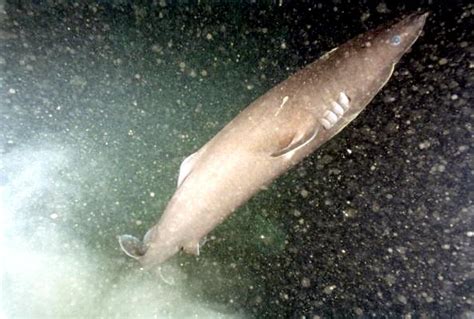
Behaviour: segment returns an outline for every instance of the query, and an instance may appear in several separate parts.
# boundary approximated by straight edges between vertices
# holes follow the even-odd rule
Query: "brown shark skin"
[[[174,255],[182,248],[189,252],[198,247],[200,240],[255,194],[339,132],[359,114],[382,88],[391,76],[394,66],[415,41],[421,33],[427,14],[415,13],[388,27],[382,27],[358,36],[335,49],[296,73],[261,96],[241,112],[204,146],[195,153],[190,165],[185,165],[190,171],[171,199],[158,223],[146,234],[145,243],[132,252],[127,248],[135,243],[127,242],[127,236],[120,238],[122,248],[129,255],[139,260],[143,267],[148,268],[158,265]],[[339,100],[342,92],[350,99],[349,108],[332,127],[326,128],[321,121],[334,102]]]

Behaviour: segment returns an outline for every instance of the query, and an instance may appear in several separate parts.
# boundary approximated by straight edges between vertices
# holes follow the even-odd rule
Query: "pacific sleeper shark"
[[[200,241],[239,207],[254,195],[338,133],[361,112],[388,81],[396,64],[418,38],[427,19],[427,13],[414,13],[388,26],[383,26],[358,36],[325,54],[318,60],[308,65],[268,91],[242,111],[207,143],[183,161],[180,167],[177,190],[172,197],[158,223],[145,234],[143,242],[129,234],[118,237],[121,248],[128,255],[138,260],[146,270],[164,262],[182,249],[189,253],[198,254]]]

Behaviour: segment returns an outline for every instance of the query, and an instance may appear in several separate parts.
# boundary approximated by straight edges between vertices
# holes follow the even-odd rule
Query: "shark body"
[[[181,164],[177,188],[158,223],[149,230],[142,241],[130,235],[119,236],[120,246],[126,254],[138,260],[146,268],[159,265],[182,249],[190,253],[199,253],[199,242],[211,231],[251,197],[339,132],[363,110],[391,77],[395,65],[416,40],[421,33],[427,14],[414,13],[395,23],[362,34],[334,49],[277,85],[256,100],[241,112],[208,142]]]

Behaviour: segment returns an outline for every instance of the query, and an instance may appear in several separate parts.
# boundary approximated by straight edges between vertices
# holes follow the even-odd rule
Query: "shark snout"
[[[412,18],[411,24],[415,25],[420,29],[422,29],[426,21],[428,16],[429,16],[429,12],[427,11],[425,12],[419,13],[415,13],[411,15],[411,20]]]
[[[411,14],[406,17],[401,21],[400,22],[401,27],[407,29],[408,32],[418,35],[420,33],[424,26],[426,22],[426,20],[429,14],[429,12],[416,12]]]

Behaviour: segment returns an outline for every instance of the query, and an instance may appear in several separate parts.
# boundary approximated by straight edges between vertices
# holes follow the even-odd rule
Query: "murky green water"
[[[335,317],[472,318],[472,200],[472,93],[470,27],[473,6],[467,2],[409,1],[247,2],[243,5],[227,2],[183,1],[87,2],[0,0],[0,318],[330,318]],[[179,254],[158,271],[146,272],[121,252],[115,236],[126,233],[140,237],[156,222],[175,189],[180,162],[212,137],[245,106],[294,71],[350,37],[414,11],[429,8],[431,12],[422,36],[396,67],[393,77],[360,117],[309,158],[258,195],[210,234],[198,258]]]
[[[2,313],[8,317],[110,317],[231,318],[244,316],[234,305],[259,296],[263,288],[250,270],[252,261],[276,254],[285,246],[285,232],[275,218],[274,212],[279,200],[273,197],[271,204],[264,194],[217,230],[209,239],[199,258],[179,256],[161,271],[166,281],[156,274],[145,273],[118,249],[116,236],[125,232],[141,235],[157,220],[174,189],[180,162],[204,143],[249,102],[271,85],[270,81],[258,76],[262,69],[285,74],[275,63],[261,58],[264,47],[254,38],[241,37],[237,29],[244,26],[210,24],[200,28],[181,17],[151,20],[152,26],[123,16],[85,23],[85,17],[49,17],[40,15],[27,18],[17,17],[5,23],[5,30],[13,35],[2,53],[2,86],[7,89],[1,100],[3,152],[0,169],[1,179],[0,191],[2,216]],[[259,201],[267,202],[267,213],[258,205]],[[253,62],[260,59],[260,71]]]

